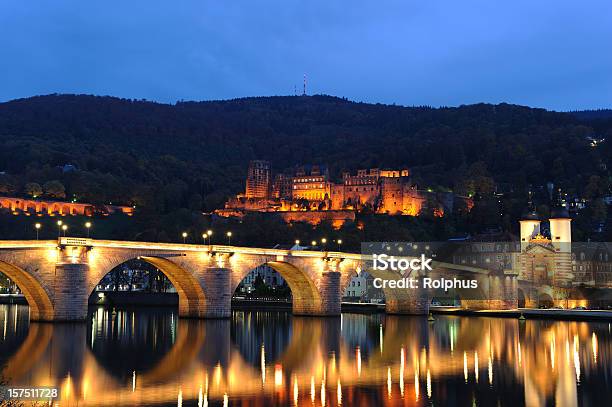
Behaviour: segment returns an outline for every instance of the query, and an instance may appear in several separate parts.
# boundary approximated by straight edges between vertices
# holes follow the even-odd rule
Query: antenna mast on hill
[[[306,96],[306,75],[304,72],[303,83],[303,96]]]

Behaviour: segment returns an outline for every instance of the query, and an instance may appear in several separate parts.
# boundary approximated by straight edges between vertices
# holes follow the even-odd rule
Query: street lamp
[[[340,251],[340,247],[342,243],[342,240],[340,239],[337,240],[338,247],[338,251]]]
[[[87,230],[87,238],[91,237],[90,236],[90,229],[92,225],[92,223],[88,221],[88,222],[85,223],[85,226]]]
[[[205,245],[206,245],[206,241],[207,235],[206,233],[203,233],[202,236],[204,244]]]
[[[33,226],[35,226],[36,232],[36,240],[39,240],[39,231],[41,227],[41,224],[39,223],[37,223]]]
[[[212,243],[212,236],[213,232],[212,230],[208,230],[206,234],[208,235],[209,241],[209,245],[213,244]]]
[[[61,228],[63,232],[64,237],[66,236],[66,232],[68,228],[68,226],[64,224],[64,225],[61,226]]]
[[[186,243],[186,239],[188,235],[187,232],[184,232],[182,233],[183,243]]]
[[[57,221],[58,231],[58,236],[59,238],[61,234],[61,230],[63,222],[60,220]]]
[[[321,241],[322,244],[324,248],[325,250],[326,248],[327,239],[326,238],[322,238]]]
[[[228,245],[231,245],[231,241],[232,233],[231,231],[228,231],[226,235],[227,235],[228,241]]]
[[[311,243],[312,248],[313,247],[316,247],[317,243],[314,239]]]
[[[299,246],[300,242],[300,240],[298,239],[295,240],[295,245]]]

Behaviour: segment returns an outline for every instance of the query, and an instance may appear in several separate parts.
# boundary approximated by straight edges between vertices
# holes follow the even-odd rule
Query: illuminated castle
[[[224,208],[214,212],[221,216],[243,216],[246,211],[269,212],[278,212],[287,222],[300,221],[318,223],[323,220],[330,220],[336,225],[340,225],[345,221],[354,219],[356,212],[365,211],[384,214],[417,216],[427,209],[436,216],[443,216],[445,212],[451,212],[456,198],[451,192],[437,192],[419,190],[411,181],[409,169],[361,169],[354,175],[347,172],[342,175],[342,182],[336,183],[331,181],[327,165],[305,165],[275,175],[272,182],[271,164],[267,161],[256,160],[250,162],[247,176],[245,193],[229,199]],[[471,203],[470,199],[465,199],[469,210]]]

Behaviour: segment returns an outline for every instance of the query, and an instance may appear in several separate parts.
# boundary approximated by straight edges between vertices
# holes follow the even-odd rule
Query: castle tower
[[[250,161],[247,175],[245,195],[248,198],[265,199],[269,198],[271,187],[271,167],[270,162],[262,160],[255,160]]]
[[[571,244],[571,219],[566,206],[562,198],[561,190],[558,191],[558,201],[556,206],[552,209],[549,221],[550,223],[550,227],[551,239],[554,245],[559,249],[569,251]]]
[[[554,285],[558,287],[567,287],[571,286],[573,278],[571,259],[571,219],[566,206],[562,198],[561,190],[559,188],[557,200],[557,205],[551,211],[550,220],[550,228],[551,240],[556,252],[555,259]],[[567,291],[563,295],[568,296]]]

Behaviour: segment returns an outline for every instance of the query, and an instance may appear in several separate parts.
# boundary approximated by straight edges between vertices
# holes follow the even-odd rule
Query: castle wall
[[[37,215],[41,216],[46,215],[52,216],[56,215],[65,216],[92,216],[96,212],[96,208],[93,204],[85,203],[37,200],[14,197],[0,197],[0,208],[8,210],[15,214]],[[118,213],[122,213],[131,216],[134,212],[134,208],[129,206],[103,205],[101,207],[105,213],[111,214]]]

